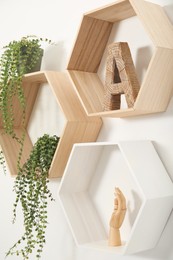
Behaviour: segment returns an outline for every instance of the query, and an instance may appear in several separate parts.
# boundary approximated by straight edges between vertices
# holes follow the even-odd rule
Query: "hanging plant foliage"
[[[48,181],[49,183],[48,175],[52,160],[59,141],[59,137],[55,136],[50,136],[46,134],[44,136],[39,138],[35,144],[28,160],[19,171],[15,181],[14,190],[16,194],[16,199],[14,205],[14,218],[13,222],[15,222],[17,213],[16,211],[18,203],[20,202],[22,207],[23,214],[24,220],[24,233],[21,237],[10,249],[6,255],[21,255],[25,259],[29,259],[29,255],[34,252],[36,252],[36,259],[40,259],[43,248],[46,241],[45,236],[45,231],[48,223],[47,220],[47,209],[48,199],[53,200],[52,195],[48,187]]]
[[[15,108],[14,104],[16,101],[19,105],[20,111],[17,113],[21,114],[21,128],[25,126],[25,118],[26,102],[23,89],[22,84],[23,75],[30,72],[35,71],[40,69],[42,54],[43,56],[43,50],[41,47],[41,43],[44,42],[51,43],[51,41],[47,39],[38,38],[35,36],[27,36],[22,38],[18,41],[15,40],[11,42],[3,48],[4,50],[0,58],[0,118],[1,124],[5,134],[8,134],[20,144],[20,154],[18,162],[19,164],[21,156],[23,147],[23,143],[25,138],[25,131],[20,137],[16,135],[15,128]]]

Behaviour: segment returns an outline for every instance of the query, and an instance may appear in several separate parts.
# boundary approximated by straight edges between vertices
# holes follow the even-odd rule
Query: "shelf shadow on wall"
[[[141,85],[141,81],[142,82],[149,65],[152,55],[152,51],[150,46],[144,46],[146,47],[142,47],[138,49],[137,48],[137,52],[135,64],[136,72],[138,79]]]
[[[133,199],[134,206],[132,210],[132,207],[130,201],[128,201],[127,205],[128,215],[129,221],[131,228],[133,225],[135,220],[141,206],[142,202],[142,201],[139,195],[138,194],[135,190],[131,190],[131,192]]]

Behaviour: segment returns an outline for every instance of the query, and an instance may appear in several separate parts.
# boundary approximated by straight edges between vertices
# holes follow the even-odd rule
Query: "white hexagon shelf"
[[[93,118],[88,118],[69,79],[68,74],[64,72],[48,71],[40,71],[34,73],[26,74],[23,79],[23,86],[26,99],[26,111],[25,130],[26,134],[23,152],[22,154],[21,163],[23,164],[27,159],[33,146],[28,132],[27,127],[33,108],[37,95],[39,89],[43,83],[48,83],[49,86],[65,118],[65,124],[63,132],[59,142],[50,168],[49,175],[50,178],[55,177],[60,177],[63,175],[65,167],[73,145],[75,143],[92,142],[96,140],[102,125],[102,120],[98,117]],[[0,143],[6,159],[11,175],[17,175],[17,159],[19,148],[19,144],[9,136],[3,133],[3,125],[1,120],[0,123]],[[22,132],[20,106],[16,99],[14,100],[15,118],[14,124],[17,135],[20,136]],[[47,122],[49,124],[49,117]]]
[[[141,0],[120,0],[116,2],[85,14],[84,15],[70,59],[67,69],[83,106],[89,116],[96,116],[94,115],[113,117],[126,117],[161,112],[165,111],[172,96],[173,82],[173,75],[172,71],[173,63],[173,27],[161,6]],[[116,110],[107,111],[103,111],[104,86],[97,73],[104,52],[112,30],[113,24],[136,15],[153,43],[155,49],[139,91],[138,95],[133,107]]]
[[[117,254],[130,254],[154,248],[159,239],[172,209],[173,205],[173,184],[166,171],[151,141],[126,141],[117,143],[100,143],[78,144],[74,145],[65,170],[59,190],[59,198],[66,217],[77,245],[103,250]],[[112,247],[108,246],[109,221],[113,211],[114,195],[114,189],[117,185],[123,192],[126,198],[127,204],[127,212],[122,226],[120,230],[123,243],[120,247]]]

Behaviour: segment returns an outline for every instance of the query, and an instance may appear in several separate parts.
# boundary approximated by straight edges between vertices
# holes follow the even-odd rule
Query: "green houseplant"
[[[4,51],[0,59],[0,120],[1,128],[3,128],[3,134],[8,134],[20,144],[20,149],[16,163],[17,167],[17,176],[15,180],[14,190],[16,193],[16,200],[14,204],[14,223],[16,218],[16,211],[18,203],[21,203],[24,219],[24,234],[10,249],[7,253],[7,255],[21,255],[25,259],[29,259],[28,255],[36,251],[36,258],[39,259],[45,242],[45,230],[47,226],[47,199],[49,198],[53,200],[51,193],[48,188],[48,174],[52,159],[60,137],[45,135],[38,139],[28,159],[24,165],[21,165],[20,161],[22,154],[25,135],[25,130],[20,138],[15,131],[15,125],[14,100],[17,101],[21,110],[21,130],[25,125],[25,116],[26,102],[22,85],[23,75],[34,71],[39,70],[40,62],[43,52],[41,48],[41,42],[51,43],[51,41],[47,39],[38,38],[34,36],[28,36],[23,38],[19,41],[13,41],[4,47]],[[3,155],[3,151],[0,151],[0,164],[5,168],[5,160]]]
[[[6,255],[21,255],[25,259],[29,259],[29,254],[36,252],[36,259],[40,259],[43,248],[45,241],[45,230],[47,226],[47,202],[49,198],[53,201],[52,195],[48,187],[48,181],[49,183],[48,175],[51,164],[57,145],[59,141],[59,137],[55,136],[50,136],[46,134],[37,140],[33,148],[28,159],[19,172],[17,176],[15,181],[14,190],[16,193],[16,199],[14,205],[14,222],[16,218],[16,209],[19,202],[21,203],[24,219],[24,233],[21,237],[10,249]]]
[[[41,47],[41,42],[46,42],[50,45],[51,41],[46,39],[39,38],[35,36],[26,36],[17,41],[15,40],[10,42],[8,45],[4,46],[4,51],[0,58],[0,110],[1,122],[4,133],[9,135],[19,143],[21,148],[20,149],[18,164],[19,164],[23,146],[24,138],[24,131],[22,137],[17,136],[14,130],[15,119],[14,112],[15,111],[14,104],[14,100],[18,102],[21,110],[21,115],[22,126],[24,126],[25,120],[25,115],[26,103],[24,93],[22,86],[22,79],[24,74],[38,70],[41,63],[41,59],[43,54],[43,50]]]

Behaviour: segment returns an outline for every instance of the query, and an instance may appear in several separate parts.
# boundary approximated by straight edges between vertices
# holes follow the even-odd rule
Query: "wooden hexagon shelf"
[[[69,74],[78,94],[82,104],[88,115],[93,116],[97,115],[101,116],[116,117],[125,117],[146,114],[161,112],[165,111],[172,95],[173,83],[173,75],[172,71],[173,63],[173,27],[163,9],[158,5],[141,0],[120,0],[112,4],[85,14],[82,21],[72,53],[67,67]],[[155,50],[150,62],[148,69],[142,83],[136,100],[132,108],[123,109],[108,111],[103,111],[104,86],[97,73],[98,69],[100,63],[114,23],[123,20],[133,16],[137,16],[154,44]]]
[[[61,204],[68,222],[77,245],[119,254],[130,254],[150,249],[156,246],[172,209],[173,205],[173,184],[166,171],[152,143],[153,142],[145,141],[126,141],[115,143],[100,143],[80,144],[74,145],[61,182],[59,190],[59,196]],[[124,221],[120,230],[123,243],[121,247],[112,247],[108,246],[109,221],[113,210],[114,196],[114,190],[115,186],[120,188],[126,198],[127,206],[127,211]]]
[[[56,151],[53,159],[51,167],[49,173],[49,177],[60,177],[62,176],[71,150],[74,143],[87,142],[95,141],[98,135],[103,121],[99,118],[88,118],[84,110],[68,77],[67,73],[62,72],[46,71],[42,71],[24,75],[23,84],[24,92],[26,99],[26,114],[25,129],[26,135],[22,157],[21,163],[23,164],[26,161],[33,146],[27,131],[27,127],[29,120],[37,95],[39,89],[42,84],[47,82],[52,91],[55,96],[56,100],[62,111],[66,120],[65,126]],[[17,175],[17,168],[16,168],[19,145],[10,137],[3,133],[2,122],[0,124],[0,143],[6,159],[11,175]],[[16,133],[20,136],[22,132],[21,125],[21,117],[20,113],[19,104],[14,100],[15,114],[16,112],[15,120],[14,124]]]

